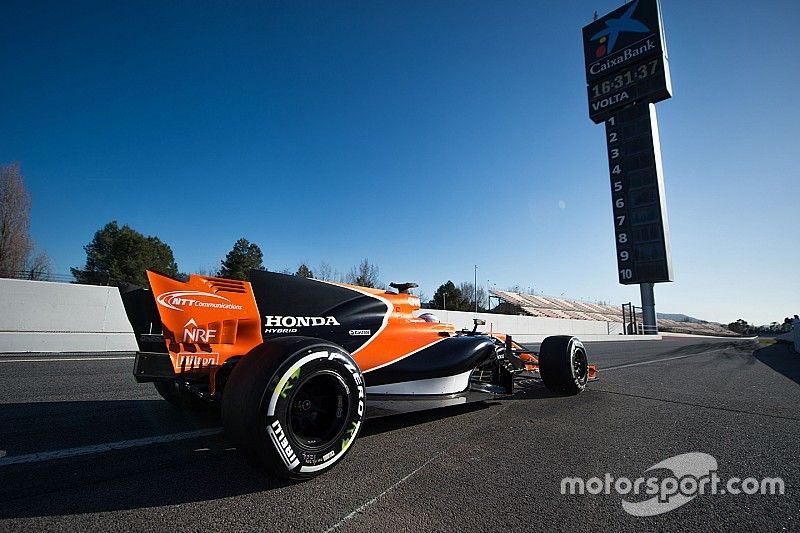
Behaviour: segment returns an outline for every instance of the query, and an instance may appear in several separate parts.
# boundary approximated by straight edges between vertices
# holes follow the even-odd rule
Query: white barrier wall
[[[124,311],[118,288],[8,279],[0,279],[0,352],[67,352],[90,351],[135,351],[137,347],[131,326]]]
[[[429,312],[437,316],[441,322],[453,323],[457,329],[474,329],[473,318],[479,318],[485,320],[486,324],[479,327],[479,331],[495,331],[512,335],[513,339],[519,342],[539,342],[549,335],[573,335],[585,340],[622,340],[622,324],[610,322],[572,319],[544,318],[519,315],[501,315],[497,314],[434,310],[423,309],[418,314]],[[640,339],[657,339],[661,336],[639,336]]]
[[[117,288],[70,284],[7,279],[0,279],[0,352],[64,352],[131,351],[138,349]],[[433,310],[421,310],[420,312],[434,312],[441,321],[455,324],[457,329],[472,329],[474,317],[483,318],[487,324],[478,329],[485,332],[494,331],[510,334],[519,342],[538,342],[548,335],[574,335],[584,340],[622,340],[622,324],[595,321]],[[660,339],[660,336],[636,336],[640,340]]]

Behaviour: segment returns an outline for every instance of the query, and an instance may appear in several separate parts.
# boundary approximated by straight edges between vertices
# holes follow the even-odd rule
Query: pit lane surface
[[[135,383],[130,375],[132,360],[118,354],[54,357],[4,355],[0,364],[0,530],[209,530],[224,529],[269,531],[478,530],[678,530],[692,528],[731,530],[799,530],[800,515],[798,445],[800,438],[800,357],[779,344],[759,350],[753,341],[667,338],[661,341],[588,344],[590,358],[601,367],[601,380],[577,397],[553,397],[536,382],[515,399],[369,421],[345,461],[324,476],[298,485],[272,480],[247,463],[219,431],[215,415],[185,415],[158,398],[151,385]],[[675,510],[655,517],[637,518],[624,513],[621,494],[566,496],[560,494],[560,480],[567,476],[641,476],[655,463],[685,452],[704,452],[717,458],[719,477],[782,477],[786,485],[784,496],[701,496]]]

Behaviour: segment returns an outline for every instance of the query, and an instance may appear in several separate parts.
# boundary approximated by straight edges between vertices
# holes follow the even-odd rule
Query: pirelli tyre
[[[335,344],[309,337],[284,337],[265,342],[240,360],[233,369],[223,392],[222,403],[222,417],[225,430],[244,452],[263,465],[275,476],[293,479],[308,479],[327,471],[341,461],[351,447],[361,428],[365,409],[365,395],[363,378],[358,366],[347,352]]]
[[[577,338],[569,336],[551,336],[544,339],[540,347],[539,358],[539,369],[540,375],[546,387],[553,393],[565,395],[576,395],[585,389],[588,378],[588,360],[584,346]]]

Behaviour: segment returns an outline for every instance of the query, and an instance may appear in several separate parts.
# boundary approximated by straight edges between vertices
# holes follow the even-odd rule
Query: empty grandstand
[[[632,334],[636,332],[637,326],[642,324],[641,316],[637,313],[635,324],[627,324],[623,317],[622,306],[613,306],[609,305],[548,296],[527,294],[498,290],[491,290],[491,295],[501,302],[491,311],[508,314],[522,314],[538,317],[575,319],[600,321],[620,323],[625,326],[625,330]],[[658,319],[658,330],[664,332],[684,333],[719,336],[737,336],[737,334],[718,324],[703,322],[682,322],[665,319]]]

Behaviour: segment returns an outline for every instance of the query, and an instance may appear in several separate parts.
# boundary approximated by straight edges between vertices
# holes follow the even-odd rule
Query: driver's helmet
[[[434,314],[429,312],[427,312],[422,314],[417,317],[427,322],[436,323],[440,322],[439,318]]]

